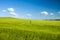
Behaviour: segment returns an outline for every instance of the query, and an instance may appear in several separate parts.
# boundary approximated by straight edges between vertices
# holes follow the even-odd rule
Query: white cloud
[[[48,12],[44,11],[40,13],[43,14],[48,15]]]
[[[13,16],[17,17],[18,15],[15,13],[14,8],[9,8],[7,9],[9,13]]]
[[[60,12],[58,12],[59,13],[60,15]]]
[[[2,10],[2,12],[6,12],[6,10]]]
[[[52,13],[50,13],[50,15],[55,15]]]
[[[14,8],[8,8],[8,11],[13,12],[14,12]]]
[[[10,14],[14,16],[19,16],[14,12],[10,12]]]
[[[25,14],[28,16],[32,16],[32,14]]]

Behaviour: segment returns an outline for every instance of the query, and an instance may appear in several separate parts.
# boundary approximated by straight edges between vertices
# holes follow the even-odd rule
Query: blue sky
[[[31,19],[60,19],[60,0],[0,0],[0,17],[14,17],[23,18],[26,19],[24,18]]]

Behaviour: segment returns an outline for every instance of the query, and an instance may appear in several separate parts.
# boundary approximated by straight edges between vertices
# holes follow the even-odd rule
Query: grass
[[[60,40],[60,21],[53,21],[55,20],[51,21],[47,20],[48,21],[44,20],[31,20],[31,22],[30,24],[30,20],[22,19],[15,18],[11,18],[7,17],[8,18],[4,17],[6,18],[0,18],[0,40]]]

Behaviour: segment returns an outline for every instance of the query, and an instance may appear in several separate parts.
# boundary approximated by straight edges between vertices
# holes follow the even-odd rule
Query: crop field
[[[60,21],[52,20],[53,21],[47,20],[32,20],[22,19],[16,18],[4,17],[6,18],[2,17],[4,18],[0,18],[0,40],[60,40]]]

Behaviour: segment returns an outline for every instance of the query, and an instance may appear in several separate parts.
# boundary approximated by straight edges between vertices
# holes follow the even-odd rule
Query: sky
[[[60,19],[60,0],[0,0],[0,17],[13,17],[27,19]]]

